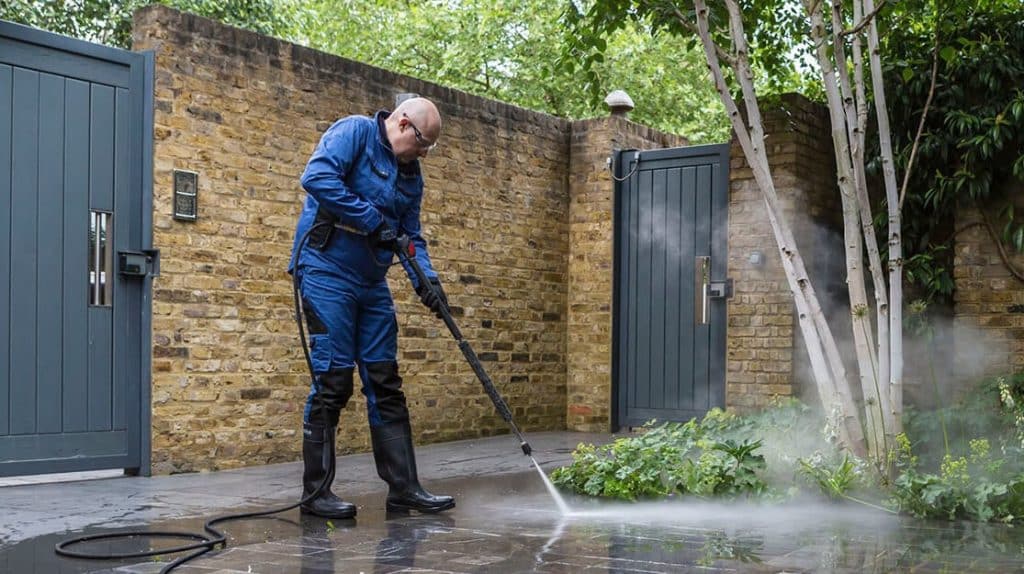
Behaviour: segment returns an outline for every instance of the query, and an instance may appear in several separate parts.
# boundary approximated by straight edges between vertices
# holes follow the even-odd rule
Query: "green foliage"
[[[939,474],[920,472],[914,467],[907,468],[896,480],[893,491],[893,501],[898,508],[913,515],[926,518],[967,519],[982,522],[994,521],[1011,522],[1024,520],[1024,473],[1004,479],[991,478],[992,472],[1002,466],[1000,462],[990,457],[988,440],[982,439],[973,442],[974,450],[969,458],[945,456]]]
[[[572,465],[555,470],[551,480],[560,487],[591,496],[632,500],[678,496],[714,498],[756,497],[774,499],[789,485],[789,494],[797,489],[785,479],[798,477],[832,500],[848,500],[892,512],[898,510],[918,517],[980,521],[1020,522],[1024,516],[1024,452],[1021,448],[1018,423],[1024,427],[1024,376],[986,379],[968,400],[951,407],[947,413],[955,440],[950,443],[952,452],[936,459],[924,446],[941,442],[941,438],[920,439],[921,433],[938,434],[938,427],[930,421],[935,414],[914,413],[907,424],[908,434],[899,434],[889,456],[896,479],[881,475],[868,463],[836,449],[822,438],[824,422],[796,400],[777,400],[768,409],[744,417],[714,409],[702,419],[684,423],[648,424],[641,435],[618,439],[607,446],[580,445],[574,453]],[[794,437],[813,437],[802,446]]]
[[[1024,223],[1013,201],[1013,188],[1024,181],[1024,89],[1024,21],[1019,0],[935,4],[921,0],[898,3],[883,21],[890,25],[882,31],[882,54],[897,173],[904,173],[929,91],[937,37],[938,70],[934,97],[924,125],[903,208],[903,230],[906,278],[932,300],[948,301],[952,293],[952,245],[955,212],[965,206],[979,205],[998,216],[993,223],[1006,243],[1019,251],[1024,249]],[[881,168],[877,162],[871,166],[876,174]]]
[[[595,57],[589,73],[582,76],[559,64],[566,36],[561,12],[545,0],[466,0],[455,2],[440,0],[400,3],[384,0],[95,0],[57,1],[11,0],[0,7],[1,18],[113,46],[130,48],[132,11],[157,2],[192,13],[489,98],[572,119],[607,115],[603,97],[615,89],[626,89],[636,104],[631,120],[688,137],[692,144],[728,141],[731,128],[707,74],[702,50],[665,35],[652,35],[646,26],[631,22],[601,41],[601,54]]]
[[[573,454],[573,462],[570,466],[557,469],[551,476],[553,483],[577,492],[594,496],[632,500],[678,495],[690,495],[704,497],[734,497],[767,493],[767,486],[758,475],[765,467],[764,457],[756,452],[761,445],[760,441],[726,439],[692,420],[687,423],[648,424],[639,436],[618,439],[609,445],[599,447],[581,444]]]
[[[1024,472],[1024,448],[1022,444],[1024,425],[1024,413],[1020,407],[1024,402],[1024,374],[994,377],[981,381],[959,399],[943,408],[932,411],[924,412],[908,407],[905,411],[903,420],[907,435],[913,446],[913,450],[922,457],[922,466],[937,471],[944,456],[958,457],[967,456],[972,452],[972,441],[984,439],[993,444],[1006,464],[1002,474]],[[941,426],[946,426],[945,441]]]
[[[391,1],[343,2],[339,0],[314,0],[305,4],[302,10],[304,21],[295,40],[322,50],[483,96],[568,118],[581,118],[607,115],[602,99],[613,89],[625,89],[637,104],[630,119],[673,133],[685,135],[694,143],[727,141],[730,127],[706,73],[702,52],[666,36],[653,36],[641,25],[624,26],[601,41],[601,53],[584,74],[559,65],[565,39],[560,12],[545,0],[468,0],[457,2],[434,0],[406,4],[399,11]],[[343,9],[345,18],[333,17]]]
[[[295,6],[279,0],[24,0],[11,0],[0,5],[0,18],[62,34],[108,45],[129,49],[131,45],[132,14],[139,8],[157,3],[268,35],[282,35],[291,29],[290,16]]]
[[[831,499],[842,499],[860,478],[858,466],[848,455],[844,455],[838,464],[829,464],[823,457],[819,456],[798,459],[801,473],[819,487],[822,492]]]
[[[902,474],[897,478],[892,492],[893,504],[901,510],[920,517],[1012,522],[1024,519],[1024,447],[1021,443],[1024,418],[1020,405],[1024,395],[1024,375],[985,379],[960,401],[937,412],[927,413],[912,412],[904,418],[907,434],[900,456]],[[945,420],[950,436],[949,444],[940,460],[935,460],[940,451],[936,419]],[[915,449],[925,456],[920,459],[910,454],[912,440]]]

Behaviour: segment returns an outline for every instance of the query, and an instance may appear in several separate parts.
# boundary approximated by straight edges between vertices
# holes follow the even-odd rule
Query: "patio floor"
[[[921,521],[856,506],[796,502],[773,506],[708,504],[683,501],[629,505],[569,499],[573,514],[562,516],[535,470],[511,437],[505,436],[419,447],[420,476],[431,491],[457,496],[457,508],[439,515],[386,515],[383,509],[384,486],[376,477],[369,454],[340,457],[335,491],[358,504],[356,520],[330,522],[291,511],[269,518],[221,524],[230,537],[229,547],[183,566],[174,572],[214,574],[456,572],[632,573],[637,572],[1024,572],[1024,530],[1013,526]],[[220,472],[147,478],[123,477],[55,484],[34,484],[0,487],[3,528],[0,532],[0,573],[156,573],[164,564],[153,560],[85,561],[60,558],[53,554],[54,543],[76,535],[135,528],[199,531],[210,516],[286,504],[298,495],[299,463]],[[603,443],[611,436],[574,433],[535,433],[528,437],[543,468],[548,472],[568,461],[571,450],[580,441]],[[90,551],[124,549],[139,541],[93,546]]]

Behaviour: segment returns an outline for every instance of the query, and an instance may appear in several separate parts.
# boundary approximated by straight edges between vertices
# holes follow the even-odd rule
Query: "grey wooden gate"
[[[716,406],[724,407],[726,311],[724,299],[731,293],[731,282],[726,281],[728,180],[729,146],[723,144],[648,151],[621,151],[616,153],[615,270],[613,386],[616,405],[614,427],[637,427],[650,420],[686,421]]]
[[[156,257],[144,252],[151,240],[152,56],[104,47],[0,21],[0,411],[0,476],[113,468],[146,473],[149,468],[150,293],[147,269]]]

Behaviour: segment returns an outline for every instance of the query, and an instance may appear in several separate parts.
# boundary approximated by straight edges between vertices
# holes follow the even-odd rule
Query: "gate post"
[[[729,276],[735,279],[735,295],[728,305],[726,385],[726,406],[744,411],[766,406],[773,396],[797,396],[813,404],[817,401],[806,350],[794,317],[795,308],[760,191],[738,143],[734,139],[731,154],[729,217]],[[842,214],[837,186],[827,109],[796,94],[786,94],[775,108],[763,109],[768,157],[779,200],[793,227],[795,238],[826,314],[837,333],[849,332],[848,300],[845,289],[845,263],[842,238]]]

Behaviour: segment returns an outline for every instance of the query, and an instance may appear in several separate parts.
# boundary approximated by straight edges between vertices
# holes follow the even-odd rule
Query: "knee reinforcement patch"
[[[398,366],[396,362],[381,362],[365,364],[365,370],[368,380],[367,382],[372,388],[380,421],[385,423],[408,420],[408,412],[405,395],[401,388],[402,380],[398,373]]]
[[[347,404],[353,393],[353,368],[340,368],[331,370],[319,376],[319,383],[317,391],[310,399],[312,402],[309,411],[308,422],[322,423],[329,427],[337,427],[340,412]],[[326,416],[326,420],[322,417]]]

